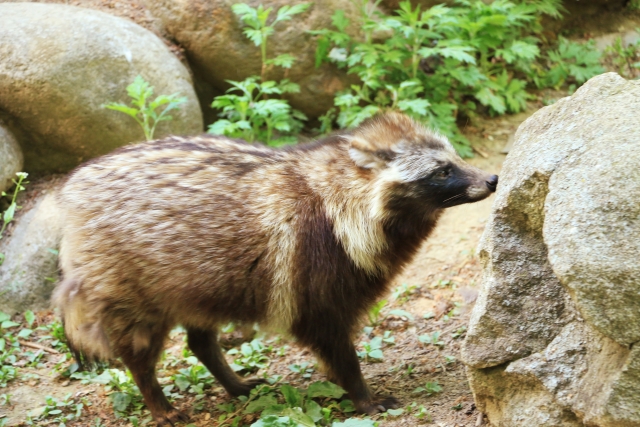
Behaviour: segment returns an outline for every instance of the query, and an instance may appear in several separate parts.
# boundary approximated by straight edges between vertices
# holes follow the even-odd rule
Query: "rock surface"
[[[7,128],[0,119],[0,192],[4,191],[13,185],[12,179],[16,178],[16,173],[22,171],[23,163],[23,155],[20,147],[15,137]]]
[[[164,23],[166,31],[183,47],[196,74],[219,90],[225,90],[230,86],[224,80],[242,80],[252,75],[261,75],[261,58],[260,47],[255,46],[243,33],[241,20],[233,13],[231,6],[238,2],[231,0],[143,0],[147,8]],[[275,28],[275,33],[268,38],[268,58],[287,53],[296,56],[296,61],[287,73],[288,78],[300,85],[301,93],[289,95],[292,106],[313,118],[323,114],[333,106],[333,97],[336,92],[347,87],[348,81],[345,71],[339,70],[330,63],[315,69],[316,41],[308,31],[332,27],[331,18],[334,10],[341,9],[353,24],[350,31],[356,35],[359,12],[355,4],[347,0],[318,0],[306,12],[294,16],[291,20],[278,23]],[[273,7],[270,22],[275,16],[275,10],[291,2],[280,0],[251,0],[243,2],[253,7],[263,4],[265,8]],[[285,76],[281,68],[276,67],[266,77],[270,79],[280,80]]]
[[[48,307],[50,295],[58,279],[57,268],[57,251],[60,239],[60,212],[56,204],[54,189],[37,196],[32,208],[17,215],[14,226],[9,234],[0,241],[0,253],[4,253],[5,259],[0,268],[0,310],[7,313],[22,312],[28,309],[40,309]]]
[[[495,426],[590,426],[623,427],[640,426],[640,349],[633,345],[640,340],[640,171],[640,116],[634,113],[640,110],[640,82],[626,81],[613,72],[591,79],[573,95],[537,112],[519,127],[514,146],[504,164],[493,212],[480,245],[480,255],[485,265],[482,290],[474,310],[462,354],[478,406]]]
[[[150,32],[129,21],[100,12],[71,6],[33,3],[1,3],[0,8],[0,109],[10,116],[25,156],[25,168],[29,173],[40,172],[66,171],[85,160],[110,151],[115,148],[144,138],[138,124],[124,114],[102,108],[103,104],[112,101],[130,103],[125,88],[137,75],[141,75],[155,87],[155,95],[180,92],[189,102],[173,113],[174,121],[160,123],[155,137],[170,134],[195,134],[203,131],[202,116],[188,71],[160,40]]]

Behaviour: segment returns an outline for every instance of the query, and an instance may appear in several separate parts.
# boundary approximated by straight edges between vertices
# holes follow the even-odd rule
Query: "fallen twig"
[[[47,347],[34,343],[19,340],[19,344],[24,346],[42,350],[49,353],[54,354],[61,354],[57,350]]]

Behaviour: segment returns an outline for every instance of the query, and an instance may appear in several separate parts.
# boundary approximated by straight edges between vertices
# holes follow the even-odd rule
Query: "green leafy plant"
[[[400,110],[426,122],[449,137],[462,155],[471,155],[468,143],[455,126],[459,110],[467,114],[475,110],[477,101],[498,113],[504,113],[508,107],[516,111],[522,109],[526,93],[522,91],[523,87],[510,73],[497,75],[507,65],[517,69],[525,68],[540,53],[533,39],[524,35],[542,10],[532,5],[517,4],[502,0],[487,5],[480,1],[459,0],[453,9],[440,5],[421,11],[419,6],[413,8],[409,1],[401,2],[393,17],[374,16],[363,0],[361,23],[365,39],[359,42],[345,35],[345,29],[351,24],[340,10],[333,15],[333,23],[337,31],[327,29],[314,32],[318,37],[317,63],[329,61],[348,68],[348,72],[357,74],[362,83],[336,96],[335,104],[340,110],[337,121],[341,127],[356,126],[364,120],[384,109]],[[546,4],[548,12],[557,13],[558,0]],[[373,33],[390,35],[381,41]]]
[[[2,239],[4,231],[10,222],[13,221],[16,211],[20,209],[21,207],[17,205],[16,201],[17,197],[20,192],[25,190],[24,186],[30,182],[26,181],[28,174],[24,172],[17,172],[17,179],[11,179],[15,186],[13,193],[11,196],[11,201],[9,206],[3,214],[2,219],[3,222],[0,228],[0,239]],[[0,264],[1,266],[5,258],[4,254],[0,253]],[[4,197],[8,196],[6,192],[2,191],[1,196]]]
[[[200,364],[195,356],[191,356],[186,359],[186,361],[190,366],[186,368],[179,369],[178,373],[172,376],[172,378],[175,384],[181,392],[188,391],[200,398],[204,397],[204,389],[209,387],[213,384],[214,380],[210,372],[205,367]],[[164,388],[165,393],[170,392],[172,386],[168,386]]]
[[[172,116],[167,114],[172,110],[176,109],[182,104],[187,102],[187,97],[179,97],[178,93],[170,95],[159,95],[152,102],[151,99],[154,91],[153,87],[138,74],[131,84],[127,86],[127,92],[131,100],[131,107],[121,103],[112,102],[104,105],[105,108],[121,112],[130,116],[142,127],[146,141],[152,140],[158,123],[166,121],[172,120]],[[160,107],[164,107],[159,111]]]
[[[245,139],[250,142],[261,140],[272,145],[280,145],[291,141],[291,138],[283,137],[274,139],[274,131],[285,133],[299,132],[302,127],[302,120],[306,120],[305,116],[300,112],[291,108],[287,101],[283,99],[268,99],[263,97],[270,95],[281,95],[287,93],[295,93],[299,91],[299,86],[290,82],[286,79],[278,83],[271,81],[261,83],[258,77],[254,76],[240,82],[234,81],[228,81],[233,87],[224,95],[216,97],[212,104],[213,107],[221,110],[220,116],[225,117],[210,125],[209,133]]]
[[[428,395],[439,393],[443,390],[442,386],[437,383],[439,382],[428,382],[422,387],[418,387],[412,392],[415,393],[425,393]]]
[[[241,371],[252,372],[268,367],[270,360],[266,354],[272,353],[273,349],[271,346],[265,346],[260,339],[255,339],[248,343],[243,343],[239,349],[233,348],[226,353],[233,356],[238,356],[230,366],[233,370],[237,372]]]
[[[36,411],[42,411],[35,418],[44,422],[48,423],[57,422],[59,426],[64,427],[67,422],[79,419],[82,415],[82,411],[85,405],[83,402],[78,402],[72,398],[72,394],[68,393],[63,399],[57,399],[51,396],[45,396],[45,406]]]
[[[399,110],[411,115],[448,136],[462,155],[471,155],[469,144],[456,127],[459,115],[474,118],[481,107],[491,115],[522,111],[532,96],[526,90],[528,83],[541,76],[538,61],[541,55],[539,36],[542,32],[541,17],[546,14],[558,18],[561,11],[560,0],[517,1],[497,0],[488,4],[479,0],[457,0],[454,7],[438,5],[422,11],[420,6],[413,7],[409,1],[402,1],[393,16],[376,15],[376,8],[369,7],[366,0],[359,2],[362,13],[359,22],[351,23],[342,11],[336,11],[333,16],[333,29],[324,29],[312,32],[317,36],[316,65],[326,62],[332,62],[358,76],[361,82],[338,94],[335,99],[336,110],[323,116],[323,128],[327,127],[325,122],[335,115],[339,127],[352,127],[383,110]],[[345,30],[354,25],[362,29],[362,39],[351,38]]]
[[[251,391],[250,396],[240,398],[241,405],[230,403],[218,405],[218,409],[224,412],[218,419],[218,425],[227,424],[236,425],[244,415],[255,414],[260,418],[251,426],[305,426],[330,425],[334,418],[334,414],[344,415],[355,410],[350,400],[335,401],[343,396],[346,392],[340,387],[327,381],[311,383],[306,390],[294,387],[289,384],[274,386],[263,385]],[[325,405],[321,406],[316,399],[322,399]]]
[[[311,3],[303,3],[290,6],[286,5],[282,6],[276,13],[276,17],[269,26],[267,23],[273,8],[264,8],[262,4],[255,8],[243,3],[232,5],[233,12],[238,15],[245,25],[243,31],[246,37],[250,39],[257,46],[261,48],[261,56],[262,62],[261,79],[265,81],[266,72],[270,66],[276,65],[287,69],[291,67],[295,60],[295,58],[289,54],[280,55],[272,59],[267,59],[267,38],[275,32],[275,25],[281,22],[290,20],[295,15],[305,12],[309,7]]]
[[[548,51],[546,59],[542,63],[546,65],[547,70],[538,75],[534,79],[538,87],[551,87],[558,88],[566,84],[574,85],[583,83],[590,78],[605,71],[600,63],[601,55],[599,51],[595,49],[595,42],[592,40],[583,44],[567,40],[560,36],[558,47],[554,50]]]
[[[279,97],[285,94],[300,92],[300,86],[285,79],[279,82],[266,80],[267,73],[274,65],[288,70],[293,65],[295,58],[287,53],[268,59],[268,39],[275,31],[275,26],[280,22],[289,20],[295,15],[302,13],[308,9],[311,4],[305,3],[292,6],[286,5],[278,9],[275,19],[268,25],[269,17],[274,8],[265,8],[261,5],[255,8],[245,4],[234,4],[231,9],[245,23],[244,34],[257,46],[261,48],[262,67],[260,76],[252,76],[242,81],[228,81],[231,87],[226,94],[215,98],[211,106],[219,110],[220,119],[209,126],[208,133],[246,139],[250,142],[260,140],[269,145],[280,145],[296,141],[290,134],[301,131],[303,121],[307,119],[303,113],[291,108],[288,101]],[[277,131],[279,137],[274,137]]]
[[[616,68],[619,74],[628,78],[634,78],[638,76],[640,72],[640,42],[626,44],[626,46],[621,37],[617,37],[612,45],[607,47],[605,51],[606,58],[612,62]],[[640,28],[635,30],[640,32]]]
[[[114,368],[110,369],[105,369],[101,374],[97,375],[92,372],[75,372],[70,377],[74,379],[80,379],[84,383],[96,383],[104,385],[107,393],[112,404],[116,418],[125,418],[134,425],[138,425],[143,405],[142,397],[137,386],[130,373]]]
[[[427,334],[421,335],[418,338],[421,343],[429,345],[442,346],[444,346],[444,342],[440,340],[440,331],[436,331],[431,334]]]
[[[303,363],[289,365],[289,368],[291,371],[300,375],[304,378],[306,379],[310,379],[314,371],[314,369],[309,362],[301,362]]]
[[[384,341],[383,342],[383,337],[374,337],[368,342],[364,341],[359,344],[363,349],[362,351],[358,351],[357,353],[359,357],[365,360],[382,361],[384,357],[382,349]],[[393,340],[389,341],[391,337],[390,338],[390,334],[386,336],[387,342],[392,343],[395,341]]]
[[[381,314],[381,312],[388,302],[387,300],[380,300],[372,306],[368,313],[369,319],[371,325],[377,325],[379,322]]]
[[[402,284],[393,291],[392,295],[396,302],[401,305],[405,303],[410,299],[412,295],[419,291],[420,287],[416,285],[412,285]]]

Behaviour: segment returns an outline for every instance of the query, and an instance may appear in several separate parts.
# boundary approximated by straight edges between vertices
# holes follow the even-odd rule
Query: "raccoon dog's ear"
[[[368,142],[356,137],[351,136],[346,138],[349,142],[349,156],[357,166],[366,169],[382,169],[386,167],[388,162],[392,161],[395,157],[395,153],[389,150],[376,150],[372,148]]]

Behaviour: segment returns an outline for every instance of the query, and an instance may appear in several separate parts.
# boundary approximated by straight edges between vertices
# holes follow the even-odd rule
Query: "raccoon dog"
[[[327,369],[328,378],[346,389],[358,410],[369,414],[398,406],[396,398],[373,394],[365,383],[351,338],[359,327],[359,322],[430,233],[444,208],[484,199],[496,189],[498,178],[463,162],[446,139],[431,132],[404,115],[389,112],[366,122],[354,130],[306,145],[276,149],[217,136],[177,137],[125,147],[81,166],[72,173],[58,196],[65,215],[60,257],[63,278],[54,295],[54,303],[62,312],[67,337],[77,359],[106,359],[119,356],[131,372],[155,420],[163,426],[188,418],[169,404],[155,376],[155,366],[169,331],[178,323],[186,328],[189,348],[232,396],[245,395],[261,381],[240,378],[230,369],[217,342],[217,327],[231,321],[242,324],[257,323],[286,333],[314,352]]]

